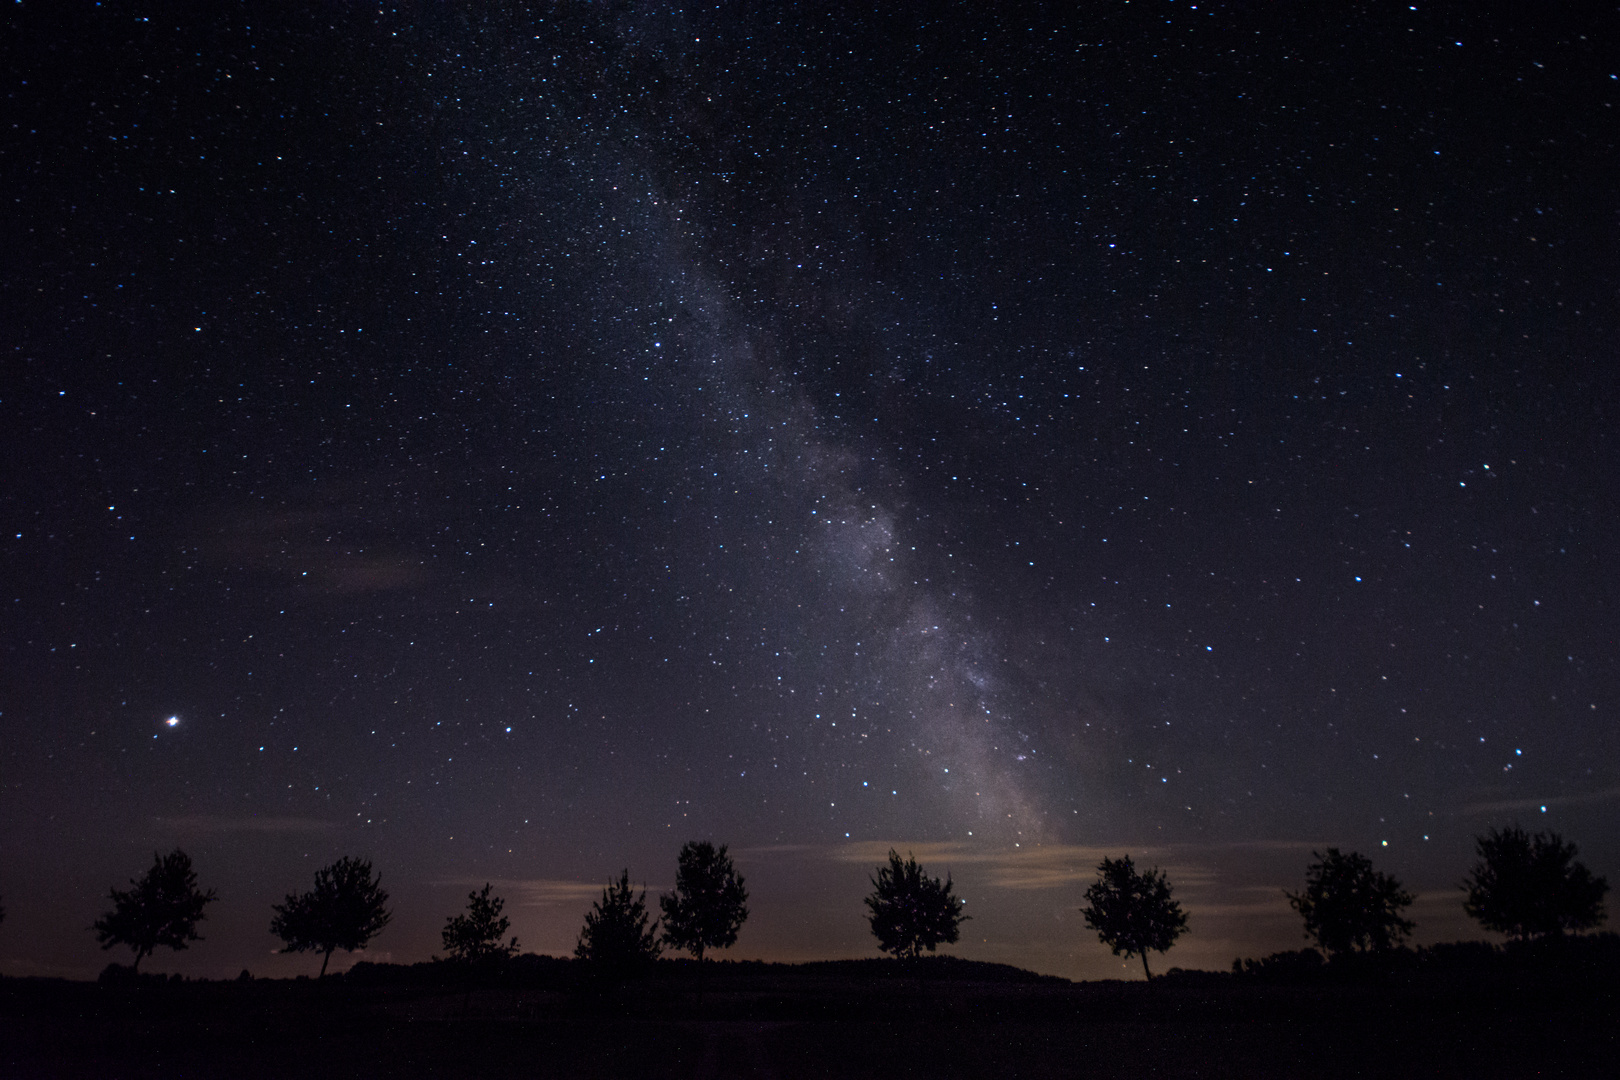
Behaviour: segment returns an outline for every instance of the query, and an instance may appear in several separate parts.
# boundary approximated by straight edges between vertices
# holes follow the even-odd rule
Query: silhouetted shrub
[[[1166,952],[1187,928],[1187,917],[1171,894],[1171,886],[1159,870],[1137,873],[1130,856],[1116,860],[1105,858],[1097,867],[1098,879],[1086,892],[1087,906],[1081,909],[1088,927],[1096,931],[1100,940],[1117,955],[1142,957],[1145,975],[1150,982],[1152,977],[1147,958],[1147,951]]]
[[[609,883],[602,896],[587,913],[574,956],[588,964],[594,976],[613,980],[644,972],[661,952],[656,934],[657,922],[649,924],[644,889],[638,896],[630,889],[627,868],[618,881]]]
[[[108,986],[120,986],[133,984],[138,981],[139,975],[135,968],[115,962],[109,962],[100,972],[97,980],[99,985]]]
[[[708,950],[728,947],[735,943],[740,927],[748,916],[747,893],[743,878],[737,874],[724,844],[715,848],[710,841],[694,841],[685,843],[679,852],[675,892],[660,898],[663,917],[663,942],[672,947],[689,951],[700,963]]]
[[[1489,942],[1479,941],[1441,943],[1420,948],[1418,952],[1425,966],[1432,970],[1442,972],[1462,972],[1494,969],[1500,963],[1500,950]]]
[[[114,909],[96,920],[93,926],[103,950],[126,944],[136,953],[131,969],[138,970],[140,961],[160,945],[179,951],[186,949],[191,941],[201,940],[195,926],[205,918],[204,909],[218,898],[214,890],[200,891],[189,856],[178,848],[162,857],[154,852],[154,866],[138,879],[131,879],[131,890],[109,890]]]
[[[952,895],[953,886],[949,874],[944,881],[926,876],[914,858],[903,861],[891,848],[887,866],[880,867],[872,881],[875,890],[865,898],[872,933],[878,938],[880,950],[901,958],[917,959],[924,949],[932,953],[940,943],[954,943],[958,940],[960,923],[970,918],[961,911],[963,902]]]
[[[1400,915],[1400,911],[1412,904],[1414,899],[1393,876],[1374,871],[1370,860],[1357,853],[1341,854],[1337,848],[1328,848],[1326,855],[1312,852],[1319,861],[1308,866],[1306,890],[1299,894],[1284,892],[1290,903],[1304,918],[1306,936],[1314,939],[1319,947],[1333,956],[1360,951],[1382,951],[1396,947],[1411,933],[1415,924]]]
[[[1467,894],[1463,908],[1484,927],[1522,940],[1593,928],[1605,919],[1603,899],[1609,888],[1605,878],[1593,876],[1587,867],[1575,860],[1576,846],[1550,831],[1530,835],[1516,825],[1475,838],[1478,858],[1463,886]]]
[[[1594,934],[1560,935],[1524,940],[1510,940],[1499,947],[1499,953],[1508,963],[1524,969],[1606,972],[1611,979],[1620,980],[1620,936],[1612,932]]]
[[[441,936],[443,945],[453,959],[471,965],[487,967],[509,959],[519,951],[518,939],[514,936],[507,943],[502,940],[510,926],[509,920],[501,914],[504,904],[503,898],[490,896],[491,885],[487,882],[482,891],[469,893],[468,912],[448,919]]]
[[[1327,974],[1334,982],[1381,984],[1399,976],[1414,974],[1422,966],[1422,958],[1418,952],[1403,945],[1374,950],[1342,952],[1329,957],[1327,965]]]
[[[1620,984],[1620,935],[1608,934],[1558,937],[1497,945],[1481,941],[1443,943],[1415,949],[1397,948],[1373,952],[1347,952],[1325,961],[1315,949],[1278,953],[1263,958],[1234,960],[1231,971],[1240,979],[1279,984],[1315,984],[1447,986],[1473,991],[1492,989],[1541,994],[1575,992]]]
[[[111,962],[99,973],[97,981],[100,986],[119,988],[159,988],[182,980],[178,974],[168,975],[160,973],[141,972],[133,966]]]
[[[878,958],[814,961],[795,964],[768,963],[757,961],[725,961],[725,966],[765,971],[798,972],[816,977],[858,983],[883,982],[910,977],[919,969],[926,971],[931,978],[989,983],[1048,983],[1054,985],[1069,985],[1069,980],[1056,976],[1042,975],[1006,964],[970,960],[946,954],[920,956],[902,971],[891,960]]]
[[[450,987],[463,985],[465,969],[441,960],[405,964],[383,963],[360,960],[340,976],[345,984],[360,986],[391,986]],[[526,953],[513,957],[502,965],[502,982],[510,987],[536,990],[566,990],[574,984],[579,961],[569,958]]]
[[[1231,971],[1212,971],[1200,969],[1185,969],[1178,967],[1173,967],[1156,977],[1156,981],[1162,984],[1209,987],[1226,983],[1234,977]]]
[[[385,907],[389,895],[380,888],[380,876],[373,880],[371,862],[345,856],[316,872],[313,891],[288,894],[285,903],[272,906],[275,913],[269,929],[284,942],[283,952],[317,951],[324,955],[319,977],[324,977],[331,954],[338,948],[351,952],[364,946],[390,922],[391,914]]]
[[[1312,947],[1307,949],[1275,953],[1260,959],[1234,959],[1232,970],[1234,974],[1259,981],[1286,983],[1308,982],[1321,978],[1325,967],[1325,961],[1321,953]]]

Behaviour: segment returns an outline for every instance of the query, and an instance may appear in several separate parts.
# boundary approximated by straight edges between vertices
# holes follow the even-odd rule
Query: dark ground
[[[619,994],[586,993],[554,972],[467,994],[440,969],[371,969],[328,981],[180,982],[129,986],[32,979],[0,979],[0,1074],[9,1077],[863,1077],[1498,1077],[1620,1075],[1620,1005],[1613,977],[1562,979],[1497,972],[1461,978],[1409,972],[1394,977],[1295,984],[1194,973],[1143,983],[1075,984],[962,961],[921,979],[896,974],[893,965],[853,963],[816,965],[724,965],[708,973],[700,1002],[689,974],[673,966]]]

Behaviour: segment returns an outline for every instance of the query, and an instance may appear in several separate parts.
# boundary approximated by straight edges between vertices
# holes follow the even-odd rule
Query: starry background
[[[729,842],[754,896],[735,956],[785,960],[876,954],[858,901],[891,844],[954,876],[974,915],[955,953],[1081,978],[1135,974],[1086,933],[1076,910],[1099,857],[1126,852],[1170,870],[1193,930],[1159,965],[1216,966],[1301,942],[1280,889],[1299,886],[1313,847],[1356,848],[1418,891],[1419,941],[1478,936],[1457,903],[1475,832],[1512,821],[1562,830],[1596,872],[1620,875],[1615,588],[1616,78],[1614,12],[1527,9],[1509,23],[1464,5],[1344,4],[1331,14],[1185,2],[895,7],[555,4],[514,16],[480,5],[26,3],[2,14],[0,367],[0,970],[92,976],[107,960],[85,928],[158,848],[184,845],[221,898],[191,951],[153,957],[151,968],[207,975],[305,972],[308,958],[272,956],[268,906],[341,853],[373,858],[398,911],[371,958],[425,960],[468,889],[495,880],[526,948],[564,954],[608,874],[669,888],[681,841]]]

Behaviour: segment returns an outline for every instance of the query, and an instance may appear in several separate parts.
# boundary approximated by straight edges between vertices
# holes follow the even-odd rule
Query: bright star
[[[179,722],[179,718],[176,716],[170,716],[165,722],[166,726],[171,727],[171,728],[177,726]]]

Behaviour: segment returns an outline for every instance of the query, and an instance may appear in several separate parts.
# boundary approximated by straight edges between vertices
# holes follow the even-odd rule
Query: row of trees
[[[661,924],[647,910],[645,890],[634,892],[626,868],[587,913],[574,955],[605,972],[624,974],[657,958],[665,946],[687,951],[701,963],[709,952],[733,945],[747,916],[747,889],[723,845],[693,840],[679,851],[675,891],[660,897]],[[1602,922],[1608,884],[1575,859],[1577,848],[1554,833],[1529,834],[1515,826],[1477,837],[1478,860],[1464,883],[1464,909],[1486,928],[1521,940],[1591,928]],[[1307,867],[1305,890],[1284,893],[1304,920],[1306,936],[1330,955],[1393,949],[1407,940],[1416,925],[1401,914],[1415,899],[1393,876],[1376,871],[1366,857],[1329,848]],[[334,951],[363,949],[391,921],[387,895],[368,861],[347,856],[316,872],[313,889],[274,905],[270,928],[288,952],[319,952],[323,977]],[[154,857],[154,866],[127,890],[111,889],[112,909],[93,924],[104,950],[122,944],[135,950],[134,968],[160,945],[179,951],[200,938],[196,928],[217,893],[200,889],[188,855],[179,850]],[[1167,952],[1189,921],[1160,870],[1138,871],[1129,856],[1102,859],[1082,910],[1087,925],[1117,955],[1140,957],[1149,980],[1148,952]],[[909,959],[956,941],[966,916],[949,875],[942,881],[893,851],[870,879],[874,890],[864,899],[870,928],[882,952]],[[470,965],[490,965],[515,955],[520,947],[503,912],[504,901],[486,886],[469,894],[466,911],[447,920],[441,941],[452,959]]]
[[[1463,883],[1465,912],[1486,928],[1520,941],[1594,928],[1605,919],[1603,900],[1609,885],[1576,859],[1577,848],[1554,833],[1529,834],[1517,826],[1491,831],[1475,840],[1478,860]],[[1386,950],[1402,944],[1416,926],[1400,913],[1415,900],[1392,876],[1375,871],[1367,857],[1331,848],[1308,868],[1306,890],[1287,894],[1291,905],[1303,916],[1307,935],[1330,954]]]
[[[271,932],[281,938],[284,952],[314,951],[323,953],[322,976],[335,949],[353,950],[364,947],[392,918],[386,907],[387,898],[368,861],[346,857],[316,872],[313,890],[289,894],[283,904],[272,905]],[[215,889],[201,890],[190,857],[178,848],[166,855],[154,854],[154,865],[126,890],[110,889],[111,909],[92,924],[103,950],[125,945],[134,951],[133,970],[160,945],[179,952],[202,938],[196,927],[206,918],[206,907],[218,899]]]
[[[701,962],[707,950],[730,947],[747,915],[747,893],[722,844],[717,850],[709,842],[689,842],[679,853],[676,892],[659,898],[664,922],[661,937],[647,910],[644,891],[637,896],[630,887],[627,869],[606,889],[587,916],[575,956],[612,968],[630,967],[658,958],[662,944],[687,950]],[[949,874],[944,881],[927,876],[913,857],[903,860],[893,849],[871,879],[873,890],[864,900],[871,930],[881,950],[899,958],[912,958],[958,940],[960,923],[968,920]]]
[[[1476,838],[1477,861],[1463,883],[1465,912],[1486,928],[1520,941],[1594,928],[1605,919],[1603,900],[1609,885],[1576,859],[1577,847],[1551,832],[1530,834],[1515,825]],[[1330,847],[1307,867],[1304,891],[1284,893],[1290,904],[1303,918],[1306,937],[1330,956],[1391,950],[1404,944],[1416,925],[1401,913],[1416,900],[1395,877],[1375,870],[1366,856]],[[1118,860],[1104,859],[1098,869],[1098,880],[1087,892],[1086,922],[1117,955],[1140,955],[1148,978],[1147,952],[1166,952],[1186,928],[1187,916],[1172,898],[1170,885],[1158,870],[1137,873],[1128,856]]]
[[[346,856],[317,871],[311,891],[290,893],[282,904],[274,904],[269,930],[283,942],[283,953],[314,952],[322,955],[320,974],[323,978],[333,952],[362,949],[392,921],[387,895],[369,861]],[[201,889],[189,855],[178,848],[166,855],[154,854],[154,865],[127,889],[109,890],[113,907],[92,925],[104,950],[124,945],[134,950],[133,970],[160,946],[179,951],[202,938],[197,929],[218,893]],[[703,841],[686,843],[679,854],[676,891],[663,897],[662,943],[689,951],[701,961],[708,950],[731,946],[747,913],[747,892],[725,849]],[[648,927],[644,896],[633,895],[626,870],[617,883],[611,883],[587,917],[576,954],[614,968],[659,955],[658,925]],[[503,915],[504,901],[487,882],[481,891],[469,893],[466,911],[448,919],[440,937],[450,959],[480,967],[512,957],[520,950],[517,936],[507,937],[511,922]]]
[[[746,882],[736,871],[724,844],[717,847],[708,841],[691,841],[679,851],[675,892],[661,896],[662,930],[646,910],[645,891],[633,893],[626,868],[616,882],[611,882],[587,915],[574,955],[611,974],[625,974],[659,957],[664,945],[690,952],[701,963],[708,952],[733,945],[748,914]]]

